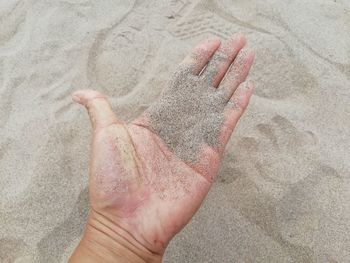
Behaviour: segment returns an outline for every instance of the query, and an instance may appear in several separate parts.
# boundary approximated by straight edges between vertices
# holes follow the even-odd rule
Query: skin
[[[253,83],[245,82],[254,59],[254,52],[244,48],[246,41],[244,36],[237,35],[222,43],[218,38],[210,39],[196,46],[180,65],[171,82],[157,102],[132,122],[126,123],[119,119],[113,111],[106,97],[97,91],[89,90],[79,90],[73,94],[73,100],[87,108],[93,128],[92,151],[90,164],[89,185],[91,208],[85,232],[80,243],[72,255],[70,262],[160,262],[169,242],[189,221],[198,209],[209,190],[217,174],[225,147],[237,123],[247,106],[253,91]],[[186,158],[178,154],[170,146],[175,137],[161,132],[160,127],[170,127],[169,133],[175,132],[178,137],[185,136],[195,139],[203,136],[200,129],[188,131],[182,128],[176,129],[177,123],[167,118],[160,118],[156,125],[152,119],[157,110],[167,112],[177,105],[176,111],[184,110],[191,100],[183,101],[183,97],[177,96],[183,89],[195,86],[196,103],[207,103],[206,99],[210,96],[214,98],[213,112],[223,120],[217,122],[215,129],[205,131],[217,138],[217,143],[209,143],[205,140],[200,141],[200,147],[195,147],[191,155],[197,158]],[[163,101],[168,95],[175,103],[168,105]],[[179,140],[176,147],[186,148],[185,141]],[[184,112],[185,118],[190,118],[194,113]],[[205,121],[205,115],[195,121]],[[211,113],[201,111],[204,115]]]

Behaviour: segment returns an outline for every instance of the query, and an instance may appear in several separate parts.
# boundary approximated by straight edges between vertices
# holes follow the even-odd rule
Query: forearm
[[[85,230],[84,234],[78,246],[70,258],[69,263],[79,263],[81,262],[92,263],[96,262],[101,263],[122,263],[126,262],[131,263],[159,263],[162,259],[161,255],[154,254],[133,240],[126,238],[120,234],[118,230],[108,227],[108,223],[103,222],[98,215],[94,215],[90,214]]]

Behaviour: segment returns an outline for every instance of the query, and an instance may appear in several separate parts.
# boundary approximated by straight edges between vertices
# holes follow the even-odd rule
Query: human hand
[[[71,263],[84,253],[95,253],[93,246],[106,247],[104,253],[110,253],[111,262],[114,255],[127,253],[129,262],[159,262],[169,242],[188,222],[197,210],[208,192],[217,174],[224,150],[232,132],[247,106],[253,90],[253,84],[245,81],[254,59],[254,52],[243,48],[246,42],[244,36],[236,36],[222,43],[218,38],[211,39],[200,44],[185,58],[157,102],[156,102],[136,119],[128,123],[122,121],[114,114],[106,97],[98,92],[90,90],[81,90],[73,93],[73,99],[87,108],[93,128],[92,151],[90,165],[89,186],[91,209],[85,233],[81,243],[71,258]]]

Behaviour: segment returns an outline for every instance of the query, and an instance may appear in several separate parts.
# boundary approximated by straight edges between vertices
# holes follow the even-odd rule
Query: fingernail
[[[219,42],[217,41],[221,42],[221,39],[217,36],[212,36],[214,37],[209,37],[211,38],[207,39],[207,43],[208,43]]]
[[[81,100],[80,96],[76,95],[77,94],[72,94],[72,100],[77,103],[81,104]]]
[[[247,82],[246,80],[245,87],[247,89],[252,89],[254,86],[253,82],[249,80]]]
[[[245,35],[239,32],[239,33],[234,34],[231,38],[233,40],[243,41],[246,42],[246,39]]]

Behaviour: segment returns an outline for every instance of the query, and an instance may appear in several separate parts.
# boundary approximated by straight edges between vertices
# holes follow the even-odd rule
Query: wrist
[[[92,211],[89,216],[85,231],[80,243],[74,252],[69,262],[71,263],[78,262],[99,262],[114,263],[118,262],[147,263],[159,263],[162,259],[161,255],[153,253],[143,246],[124,230],[120,228],[98,213]]]

